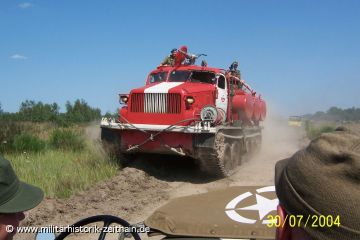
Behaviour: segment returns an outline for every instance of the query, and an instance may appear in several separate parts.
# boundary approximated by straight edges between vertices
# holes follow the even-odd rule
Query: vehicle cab
[[[182,65],[178,67],[165,66],[161,66],[151,72],[148,76],[144,87],[133,89],[128,96],[127,103],[127,107],[121,109],[121,115],[128,118],[130,122],[135,123],[172,124],[183,119],[190,118],[199,118],[201,109],[205,106],[213,106],[221,110],[225,117],[228,110],[228,83],[227,83],[224,70],[217,68],[202,67],[193,65],[187,66]]]

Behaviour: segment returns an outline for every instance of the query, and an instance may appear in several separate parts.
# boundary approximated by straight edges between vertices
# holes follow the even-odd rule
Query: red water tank
[[[264,121],[266,117],[266,110],[267,112],[266,106],[266,102],[264,100],[260,99],[261,111],[260,117],[260,121]]]
[[[258,97],[254,96],[253,95],[254,101],[254,109],[252,119],[254,121],[259,121],[261,116],[262,110],[262,105],[261,101]]]
[[[242,92],[244,93],[237,94],[233,97],[232,104],[233,113],[234,112],[240,113],[240,118],[246,118],[242,120],[251,120],[252,116],[253,116],[254,106],[254,101],[253,97],[250,93]]]

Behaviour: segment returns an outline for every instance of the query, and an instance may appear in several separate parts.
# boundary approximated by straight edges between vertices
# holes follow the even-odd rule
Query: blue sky
[[[100,107],[103,112],[109,111],[114,112],[118,105],[118,93],[126,93],[131,89],[143,85],[147,74],[169,53],[170,49],[186,44],[192,53],[208,53],[207,60],[210,66],[227,68],[233,60],[239,60],[243,78],[273,106],[285,114],[304,114],[327,109],[331,106],[348,107],[360,107],[360,0],[327,0],[281,1],[263,0],[213,1],[209,0],[187,1],[76,1],[66,0],[56,1],[34,0],[30,1],[0,0],[0,101],[5,111],[17,111],[21,102],[27,99],[49,103],[58,102],[64,111],[64,102],[82,98],[93,106]]]

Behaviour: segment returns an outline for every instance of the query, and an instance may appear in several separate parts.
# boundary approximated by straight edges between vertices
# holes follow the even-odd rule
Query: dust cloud
[[[286,118],[277,113],[274,107],[268,111],[269,113],[263,125],[262,140],[262,146],[259,153],[251,157],[247,157],[235,175],[230,178],[234,181],[229,185],[273,185],[275,163],[280,160],[291,156],[298,150],[306,144],[304,137],[304,132],[302,128],[290,127]]]
[[[232,186],[267,186],[274,185],[274,171],[276,162],[285,158],[291,157],[296,151],[303,147],[307,143],[304,139],[304,133],[303,129],[289,126],[287,118],[283,117],[272,108],[268,111],[270,113],[263,125],[262,140],[262,146],[260,152],[252,156],[246,156],[244,157],[241,165],[233,176],[224,179],[194,182],[182,181],[175,181],[168,183],[171,185],[170,198],[172,198],[222,189]]]
[[[91,122],[85,129],[85,133],[87,140],[90,140],[92,142],[98,142],[100,139],[100,135],[101,129],[99,125],[99,122],[95,121],[93,122]]]
[[[264,124],[263,135],[263,139],[261,151],[258,157],[264,159],[270,156],[280,158],[288,157],[289,154],[292,154],[304,145],[304,139],[305,133],[303,129],[298,127],[292,127],[288,126],[288,120],[272,112],[268,117]]]

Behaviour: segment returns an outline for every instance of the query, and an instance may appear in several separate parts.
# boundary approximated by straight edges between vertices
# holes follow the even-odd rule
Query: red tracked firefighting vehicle
[[[109,143],[116,144],[119,150],[125,157],[137,153],[150,153],[173,154],[184,156],[189,156],[198,161],[202,169],[212,175],[224,177],[231,175],[240,163],[243,155],[258,150],[261,143],[261,127],[259,123],[265,119],[266,111],[266,103],[244,81],[232,76],[229,72],[219,68],[183,64],[185,58],[190,57],[190,64],[194,63],[195,55],[187,55],[186,49],[182,48],[176,55],[175,67],[167,66],[160,66],[148,75],[145,86],[131,90],[129,94],[120,94],[120,102],[125,105],[119,110],[119,116],[116,120],[103,118],[101,122],[102,134],[102,141]]]

